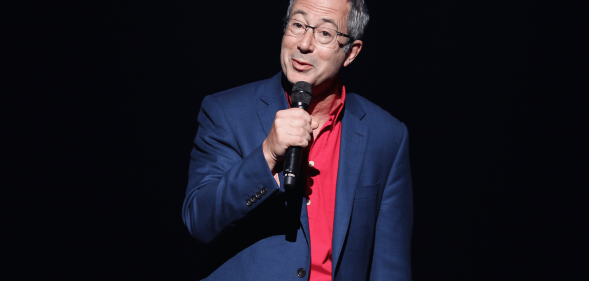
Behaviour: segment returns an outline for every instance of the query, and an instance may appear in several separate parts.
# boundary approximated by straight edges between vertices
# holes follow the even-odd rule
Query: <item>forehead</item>
[[[314,21],[318,23],[332,23],[340,29],[345,28],[347,20],[347,17],[350,5],[346,0],[296,0],[292,8],[291,16],[304,17],[305,19]]]

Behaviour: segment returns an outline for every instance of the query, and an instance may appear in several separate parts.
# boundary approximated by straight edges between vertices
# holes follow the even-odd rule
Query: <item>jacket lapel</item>
[[[286,98],[286,95],[281,83],[282,75],[282,71],[272,78],[268,79],[260,96],[260,99],[256,109],[259,120],[266,137],[269,134],[277,111],[289,108]],[[309,231],[308,216],[306,208],[306,203],[303,197],[301,201],[302,206],[300,219],[304,234],[308,244],[310,246],[308,235]],[[284,186],[283,180],[284,176],[282,172],[279,173],[280,187]]]
[[[259,120],[266,137],[267,137],[271,128],[277,111],[287,109],[288,105],[286,98],[285,92],[281,84],[282,72],[280,72],[268,80],[261,92],[260,98],[256,109]],[[283,173],[279,172],[280,186],[284,186],[283,179]]]
[[[276,112],[280,110],[287,109],[288,105],[286,99],[285,92],[281,84],[281,77],[282,73],[280,73],[267,80],[262,91],[256,110],[258,115],[259,120],[266,136],[268,135],[273,123]]]
[[[335,274],[336,267],[340,258],[341,252],[348,229],[353,207],[355,193],[360,173],[363,165],[369,134],[368,127],[361,122],[366,113],[357,102],[355,95],[350,93],[346,98],[345,110],[342,125],[340,153],[336,192],[336,197],[332,247],[332,274]]]

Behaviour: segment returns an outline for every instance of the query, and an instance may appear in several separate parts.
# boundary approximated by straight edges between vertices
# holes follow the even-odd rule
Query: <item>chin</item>
[[[312,86],[314,83],[314,79],[307,73],[302,73],[295,70],[290,70],[287,74],[286,76],[288,81],[293,84],[300,81],[304,81],[310,83]]]

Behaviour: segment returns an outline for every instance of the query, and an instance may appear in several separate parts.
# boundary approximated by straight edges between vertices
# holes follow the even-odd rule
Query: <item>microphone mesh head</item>
[[[293,92],[298,91],[304,91],[310,93],[308,94],[312,94],[312,85],[307,82],[303,81],[300,81],[295,83],[292,89]]]
[[[292,93],[291,98],[292,102],[301,102],[305,104],[309,105],[312,98],[312,86],[308,82],[302,81],[300,81],[295,83],[292,89]]]

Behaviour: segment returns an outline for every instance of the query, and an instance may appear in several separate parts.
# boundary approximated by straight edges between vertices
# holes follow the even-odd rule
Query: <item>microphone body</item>
[[[302,151],[302,147],[292,146],[286,150],[283,174],[284,172],[284,183],[285,189],[291,189],[295,187],[296,183],[296,179],[300,173],[300,164]],[[308,82],[301,81],[294,84],[291,95],[291,108],[301,108],[307,111],[312,98],[312,87]]]

